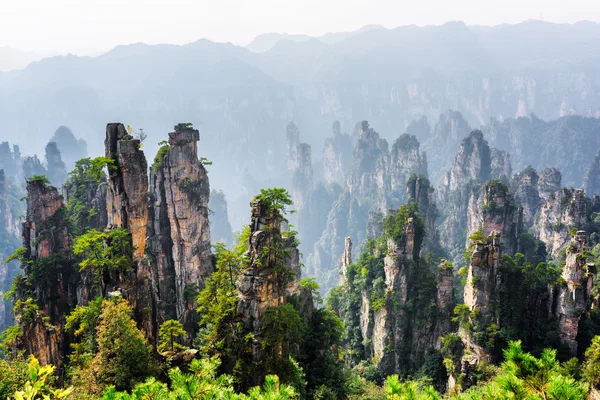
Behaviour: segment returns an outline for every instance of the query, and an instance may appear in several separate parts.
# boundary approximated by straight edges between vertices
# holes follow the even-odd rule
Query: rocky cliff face
[[[416,137],[407,134],[403,134],[394,142],[390,154],[389,167],[390,191],[389,196],[392,203],[396,205],[406,202],[407,183],[412,174],[421,175],[425,177],[428,176],[426,160],[419,150],[420,145]]]
[[[464,289],[464,308],[458,316],[459,320],[459,328],[458,333],[462,342],[459,356],[455,360],[457,364],[450,372],[449,387],[453,388],[460,373],[463,377],[463,389],[474,383],[473,371],[477,370],[477,365],[481,362],[492,362],[493,355],[474,332],[480,332],[493,324],[497,327],[501,324],[498,308],[494,306],[502,289],[501,265],[502,261],[501,244],[501,236],[499,232],[496,232],[482,240],[478,240],[473,243],[472,254]]]
[[[521,205],[523,209],[523,223],[525,227],[529,227],[533,226],[537,214],[542,204],[542,200],[539,189],[539,175],[533,168],[529,167],[524,170],[514,175],[512,179],[511,190],[517,200]]]
[[[501,279],[500,280],[501,249],[501,242],[502,238],[500,232],[494,232],[492,235],[488,236],[482,241],[475,242],[464,290],[464,304],[472,311],[477,309],[477,314],[476,318],[484,324],[489,324],[490,321],[497,321],[497,317],[491,307],[492,301],[500,289]],[[466,346],[472,348],[477,360],[484,360],[487,356],[480,347],[468,340]],[[468,336],[464,331],[464,337]]]
[[[134,251],[135,270],[132,275],[124,278],[129,294],[128,299],[141,326],[146,336],[152,340],[156,337],[158,327],[156,318],[154,314],[155,309],[152,286],[153,278],[152,267],[144,256],[147,244],[147,227],[149,220],[148,181],[148,169],[145,155],[140,149],[140,142],[128,134],[124,126],[119,123],[109,123],[106,128],[105,149],[105,156],[113,161],[113,165],[108,171],[108,180],[106,201],[107,209],[108,229],[124,228],[131,234]]]
[[[510,173],[510,166],[506,156],[490,148],[481,131],[473,131],[461,144],[452,167],[447,174],[439,191],[439,202],[443,207],[442,211],[443,219],[440,225],[440,234],[442,245],[454,252],[461,252],[470,231],[477,230],[478,207],[482,200],[482,184],[490,179],[503,177]],[[494,153],[496,158],[491,158]],[[457,258],[455,253],[452,258]]]
[[[439,254],[440,250],[439,235],[437,227],[437,220],[439,216],[439,212],[435,200],[434,189],[430,184],[429,180],[424,175],[412,175],[409,179],[406,186],[406,191],[407,203],[411,203],[416,202],[419,207],[419,212],[423,217],[427,234],[424,240],[423,249],[424,252],[432,251]]]
[[[423,155],[419,153],[419,144],[413,136],[403,135],[398,139],[390,152],[386,140],[382,139],[376,131],[370,127],[367,121],[363,121],[357,128],[357,144],[354,150],[352,167],[343,192],[333,204],[324,230],[315,244],[307,261],[308,273],[317,277],[324,292],[337,285],[339,278],[338,274],[339,258],[344,249],[344,238],[350,235],[360,252],[362,244],[367,237],[367,224],[370,212],[375,211],[386,213],[389,208],[397,208],[407,199],[406,184],[412,174],[426,173],[426,162]]]
[[[370,210],[386,211],[387,207],[387,200],[385,194],[390,192],[390,181],[386,178],[390,175],[390,170],[388,160],[389,152],[387,140],[381,138],[377,132],[369,126],[368,122],[363,121],[360,132],[357,144],[353,152],[353,166],[347,182],[347,191],[355,198],[364,203],[366,199],[370,197]]]
[[[35,175],[45,175],[46,171],[42,164],[36,155],[30,156],[24,158],[22,163],[23,177],[27,179],[32,177]]]
[[[415,253],[414,240],[414,225],[413,220],[409,219],[406,229],[406,240],[402,243],[398,243],[388,238],[388,253],[384,260],[384,265],[386,292],[392,293],[393,299],[387,299],[389,304],[379,307],[374,307],[373,348],[374,359],[379,368],[384,371],[398,371],[406,368],[407,354],[400,354],[398,344],[405,344],[417,339],[410,334],[410,316],[407,310],[401,308],[394,312],[393,303],[396,302],[401,305],[405,305],[409,298],[409,287],[411,280],[409,271],[411,263],[418,254]]]
[[[291,190],[290,190],[296,211],[300,211],[307,207],[313,187],[313,170],[311,152],[311,146],[306,143],[300,143],[300,132],[294,123],[290,122],[287,126],[286,131],[286,135],[288,158],[287,166],[291,176]]]
[[[294,164],[297,159],[296,152],[297,154],[297,148],[300,142],[300,133],[295,123],[292,121],[287,124],[286,129],[287,158],[287,164],[288,170],[293,171],[294,169]]]
[[[233,231],[228,216],[228,204],[225,195],[222,191],[211,190],[209,204],[210,231],[212,243],[222,242],[228,245],[233,244]]]
[[[51,183],[56,186],[59,187],[64,183],[67,177],[67,172],[65,164],[62,159],[60,150],[55,142],[49,142],[45,148],[46,170],[47,170],[46,174]]]
[[[521,207],[517,205],[515,200],[509,189],[505,184],[498,180],[491,180],[485,184],[479,196],[473,196],[469,204],[468,223],[469,229],[468,236],[470,236],[476,231],[480,230],[485,238],[495,233],[501,235],[502,239],[502,247],[504,252],[511,255],[517,252],[518,238],[519,234],[523,231],[523,211]],[[469,239],[467,239],[466,246],[469,246]]]
[[[308,205],[313,187],[313,173],[311,153],[311,146],[305,143],[299,143],[294,154],[295,158],[292,163],[292,188],[291,193],[295,208],[299,211],[305,209]]]
[[[131,233],[135,252],[135,257],[139,259],[143,257],[146,241],[146,225],[148,218],[148,169],[145,155],[140,149],[140,142],[129,135],[122,124],[112,123],[107,125],[105,144],[105,156],[114,161],[113,168],[109,169],[109,182],[107,192],[107,211],[109,228],[125,228]]]
[[[345,240],[344,252],[341,259],[340,276],[340,285],[344,284],[346,280],[347,270],[348,266],[352,264],[352,242],[350,237],[346,237]]]
[[[344,185],[352,163],[352,144],[350,136],[341,132],[340,124],[337,120],[332,126],[333,136],[326,139],[323,150],[322,160],[323,166],[323,177],[325,184],[330,185],[336,183],[340,185]]]
[[[42,180],[30,180],[27,184],[27,214],[25,222],[23,224],[23,246],[33,259],[46,258],[55,253],[60,253],[70,248],[71,242],[68,231],[65,210],[64,198],[59,193],[56,188],[48,185]]]
[[[584,179],[584,186],[587,196],[591,197],[595,194],[600,194],[600,150],[594,158],[590,163],[587,169]]]
[[[41,179],[27,182],[27,215],[22,227],[23,241],[26,256],[32,261],[32,266],[24,265],[24,273],[27,278],[34,279],[32,294],[35,302],[39,306],[41,313],[35,313],[31,321],[25,324],[23,342],[28,353],[33,354],[43,363],[52,363],[60,367],[67,346],[62,337],[62,327],[68,314],[76,302],[75,287],[72,282],[76,279],[74,269],[68,256],[71,245],[71,239],[69,235],[67,217],[63,198],[54,187],[48,185]],[[43,320],[42,315],[50,317],[50,323]]]
[[[8,142],[0,142],[0,170],[3,170],[5,175],[9,177],[15,177],[18,175],[18,171],[20,167],[20,154],[18,146],[13,146],[13,150],[12,152]]]
[[[287,297],[299,293],[300,266],[298,249],[293,246],[293,237],[283,237],[281,229],[282,219],[280,214],[271,210],[261,200],[253,200],[250,205],[252,211],[250,229],[250,240],[247,258],[247,264],[239,276],[237,286],[238,294],[237,314],[241,320],[251,325],[251,331],[254,335],[252,341],[252,362],[262,362],[274,351],[278,352],[278,356],[286,359],[290,348],[270,349],[263,346],[264,333],[262,327],[266,310],[270,307],[278,307],[287,304]],[[271,249],[284,247],[285,251],[280,253]]]
[[[90,227],[99,230],[103,230],[108,226],[107,201],[107,191],[108,185],[105,181],[99,184],[86,185],[85,188],[74,188],[75,183],[69,180],[66,181],[62,188],[66,203],[69,203],[70,199],[75,195],[75,191],[79,190],[83,192],[84,200],[85,204],[91,209]]]
[[[10,197],[9,192],[15,189],[10,187],[9,182],[5,175],[4,170],[0,169],[0,295],[9,290],[13,279],[20,269],[15,261],[4,265],[4,260],[18,248],[21,235],[21,231],[18,225],[18,217],[11,206]],[[13,314],[12,311],[12,303],[9,301],[0,301],[0,332],[12,325]]]
[[[563,188],[552,194],[550,194],[540,210],[539,220],[534,227],[534,231],[537,237],[546,244],[547,249],[554,259],[559,256],[560,251],[568,242],[570,237],[569,232],[574,228],[588,230],[590,226],[590,217],[591,211],[588,207],[592,204],[582,189],[571,189]]]
[[[508,152],[496,149],[497,148],[491,148],[491,176],[499,179],[507,183],[512,175],[512,169],[510,159],[510,155]]]
[[[549,196],[556,192],[561,188],[562,176],[559,170],[555,168],[546,168],[541,171],[539,175],[539,182],[538,180],[540,196],[545,200],[548,200]]]
[[[449,110],[440,115],[428,139],[423,142],[423,149],[427,152],[432,181],[436,186],[442,182],[444,178],[444,171],[446,171],[451,167],[454,155],[459,148],[462,139],[469,135],[471,128],[460,112]],[[443,144],[444,151],[440,151],[440,144]]]
[[[183,323],[187,330],[193,332],[197,325],[195,308],[197,291],[204,287],[204,282],[213,269],[210,245],[210,230],[208,220],[208,206],[210,191],[206,169],[198,160],[197,142],[199,138],[199,131],[180,123],[169,136],[169,143],[163,152],[159,152],[151,173],[151,209],[148,232],[149,236],[149,249],[155,300],[158,310],[157,314],[158,322],[175,317]]]
[[[452,331],[452,320],[454,313],[455,302],[454,298],[453,277],[453,267],[452,263],[442,259],[438,267],[437,284],[436,304],[437,310],[437,317],[434,331],[435,345],[436,350],[440,350],[442,346],[442,342],[441,338],[448,333]]]
[[[563,268],[562,275],[564,282],[557,291],[557,305],[555,313],[558,320],[558,333],[561,340],[570,350],[572,356],[576,356],[578,348],[577,337],[580,318],[590,307],[590,297],[593,286],[593,278],[596,271],[596,265],[586,263],[586,256],[584,252],[586,245],[586,237],[587,235],[585,231],[578,231],[572,239],[566,250],[566,262]]]
[[[376,241],[371,241],[356,263],[345,267],[346,273],[342,287],[335,296],[342,296],[338,312],[346,322],[347,341],[344,346],[361,355],[363,359],[371,359],[383,374],[407,374],[423,365],[425,358],[441,348],[441,337],[450,330],[454,306],[452,264],[444,261],[437,269],[420,258],[424,234],[424,224],[419,215],[404,206],[398,213],[392,212],[385,226],[403,226],[402,230],[389,236],[391,231]],[[380,247],[385,239],[388,245]],[[356,336],[358,332],[360,340]]]

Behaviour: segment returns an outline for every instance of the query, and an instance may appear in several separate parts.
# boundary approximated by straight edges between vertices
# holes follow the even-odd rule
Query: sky
[[[0,0],[0,46],[8,46],[22,50],[56,53],[92,54],[108,50],[118,45],[142,42],[150,44],[163,43],[184,44],[203,38],[219,42],[231,42],[238,45],[246,45],[257,35],[268,32],[302,33],[317,36],[328,32],[351,31],[369,24],[379,24],[389,28],[405,25],[438,25],[448,21],[462,20],[469,25],[496,25],[504,23],[516,23],[529,19],[539,19],[552,22],[569,23],[585,20],[600,22],[600,0]]]

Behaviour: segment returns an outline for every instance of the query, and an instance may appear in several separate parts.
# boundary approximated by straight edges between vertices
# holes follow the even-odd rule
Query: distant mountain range
[[[24,51],[6,46],[0,46],[0,72],[5,72],[24,68],[32,62],[41,60],[49,55],[35,52]]]
[[[374,30],[383,30],[387,29],[380,25],[367,25],[355,31],[349,32],[340,32],[330,33],[317,37],[313,37],[304,34],[270,33],[262,34],[256,37],[252,42],[245,46],[249,50],[256,53],[263,53],[273,48],[278,43],[282,41],[300,42],[307,41],[311,39],[315,39],[326,44],[332,44],[340,42],[363,32]]]
[[[521,24],[490,27],[468,26],[461,22],[452,22],[439,26],[405,26],[391,29],[373,25],[350,33],[334,33],[315,38],[300,35],[270,34],[259,36],[246,47],[201,40],[184,46],[135,44],[117,47],[95,58],[69,55],[49,58],[30,64],[22,70],[0,73],[0,106],[1,136],[22,145],[24,153],[40,153],[57,126],[65,125],[87,140],[90,155],[102,154],[105,124],[118,120],[137,128],[143,127],[149,136],[144,146],[148,158],[152,160],[157,148],[156,143],[179,122],[192,122],[201,132],[200,153],[221,167],[209,170],[213,187],[225,190],[229,199],[239,197],[249,175],[259,182],[276,179],[285,165],[285,126],[291,120],[295,121],[318,161],[332,122],[339,119],[343,130],[350,132],[358,120],[367,120],[388,140],[396,138],[412,121],[424,116],[433,122],[447,109],[459,110],[471,127],[485,125],[492,117],[500,120],[534,113],[545,121],[572,114],[596,117],[600,114],[600,27],[597,23],[556,24],[529,20]]]

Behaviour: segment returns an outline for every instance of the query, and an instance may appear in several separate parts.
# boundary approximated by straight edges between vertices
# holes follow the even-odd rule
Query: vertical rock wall
[[[42,263],[37,268],[43,267],[42,271],[32,272],[45,274],[45,278],[38,277],[33,290],[33,296],[42,313],[50,318],[50,324],[43,320],[42,315],[37,315],[28,323],[24,324],[22,340],[28,353],[36,356],[42,364],[51,363],[60,367],[68,344],[63,340],[62,327],[76,300],[72,281],[74,270],[68,256],[71,244],[64,200],[56,188],[49,186],[41,180],[27,182],[27,215],[22,227],[23,243],[27,257],[35,263]],[[28,266],[25,266],[25,275],[29,274]],[[23,293],[18,293],[19,298]]]
[[[251,331],[254,335],[252,341],[252,362],[262,362],[273,349],[266,349],[262,346],[264,333],[262,329],[265,312],[269,307],[285,306],[288,296],[298,293],[298,282],[300,278],[300,272],[299,253],[296,247],[288,245],[285,252],[286,259],[278,259],[283,255],[267,250],[270,246],[276,247],[287,242],[291,243],[292,238],[283,238],[281,232],[281,216],[266,207],[261,200],[252,200],[251,207],[250,241],[246,265],[239,276],[237,285],[238,295],[237,314],[241,320],[251,325]],[[279,357],[286,358],[288,349],[284,347],[277,349]],[[293,276],[288,276],[284,271],[290,272]]]
[[[109,183],[107,193],[108,228],[125,228],[131,233],[135,251],[134,255],[138,259],[143,258],[146,241],[146,225],[148,218],[148,167],[144,153],[140,149],[140,142],[129,135],[122,124],[112,123],[106,126],[105,155],[114,161],[113,168],[109,168]]]
[[[590,298],[595,270],[595,265],[586,263],[586,256],[584,252],[586,245],[586,231],[578,231],[571,241],[566,250],[566,261],[562,273],[562,277],[565,283],[557,290],[558,300],[556,310],[556,316],[558,320],[558,331],[560,339],[570,350],[572,356],[576,356],[578,345],[576,339],[578,332],[579,321],[584,312],[588,311],[590,306]]]
[[[159,323],[166,319],[175,318],[180,320],[189,331],[195,331],[197,323],[195,310],[197,293],[204,287],[205,280],[213,270],[210,239],[210,229],[208,221],[208,206],[210,190],[206,169],[198,160],[197,142],[199,138],[199,131],[180,123],[169,136],[169,146],[155,162],[152,172],[150,225],[149,230],[149,247],[155,299],[158,311],[157,319]]]

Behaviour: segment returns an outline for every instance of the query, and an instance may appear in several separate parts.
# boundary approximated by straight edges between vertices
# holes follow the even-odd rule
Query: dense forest
[[[333,135],[325,140],[322,160],[314,164],[310,145],[300,142],[301,132],[292,121],[284,128],[286,162],[281,186],[256,188],[246,207],[246,224],[231,227],[226,194],[211,188],[209,176],[218,166],[199,147],[200,133],[190,122],[176,125],[148,164],[144,131],[117,123],[107,124],[102,156],[88,157],[86,143],[61,126],[45,147],[45,160],[22,155],[19,146],[0,145],[0,279],[4,299],[0,306],[1,350],[0,398],[33,399],[568,399],[597,398],[600,387],[600,318],[599,309],[600,207],[599,164],[595,149],[585,149],[576,163],[556,158],[562,150],[552,142],[512,144],[526,132],[562,132],[566,125],[592,134],[598,120],[576,117],[546,122],[533,117],[492,123],[481,130],[471,130],[456,112],[447,112],[432,130],[425,119],[416,121],[390,145],[367,121],[359,121],[351,134],[343,133],[339,123],[333,124]],[[463,136],[446,142],[453,152],[430,145],[433,138]],[[546,151],[537,154],[526,146],[542,146]]]

